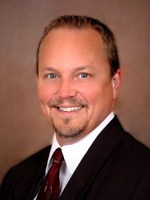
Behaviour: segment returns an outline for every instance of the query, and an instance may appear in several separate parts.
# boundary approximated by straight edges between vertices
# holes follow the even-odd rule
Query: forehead
[[[58,29],[51,30],[45,38],[42,43],[40,49],[41,50],[44,48],[51,47],[51,48],[56,46],[57,48],[57,45],[61,45],[61,47],[63,47],[67,45],[73,45],[78,47],[79,46],[83,46],[87,47],[88,46],[92,46],[96,48],[98,47],[102,47],[103,46],[103,42],[101,36],[98,32],[91,28],[78,29],[76,28],[56,28]]]
[[[71,70],[77,67],[86,66],[92,66],[96,69],[97,69],[101,66],[108,68],[108,65],[107,58],[102,39],[100,35],[97,31],[94,30],[89,28],[87,29],[76,29],[58,28],[60,29],[55,29],[49,32],[48,34],[42,43],[40,48],[39,55],[39,69],[42,69],[48,67],[54,67],[58,69],[62,69]]]
[[[39,67],[41,63],[43,66],[47,60],[52,61],[50,62],[55,61],[56,64],[60,63],[64,64],[65,60],[71,63],[73,61],[80,62],[78,61],[85,60],[90,63],[94,58],[94,60],[101,59],[107,61],[107,56],[104,47],[102,39],[99,33],[96,31],[90,28],[84,29],[59,28],[51,31],[48,34],[42,43],[40,48],[39,55]]]

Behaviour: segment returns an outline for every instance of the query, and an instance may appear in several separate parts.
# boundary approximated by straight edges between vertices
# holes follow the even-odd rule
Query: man
[[[30,200],[35,199],[45,199],[41,197],[42,190],[47,191],[47,187],[51,188],[53,193],[53,185],[44,187],[42,182],[47,183],[47,179],[42,180],[53,164],[53,153],[61,149],[63,155],[59,173],[59,193],[57,198],[61,200],[143,200],[150,199],[150,153],[149,149],[134,139],[131,135],[124,131],[117,118],[113,113],[113,106],[119,90],[121,78],[121,74],[117,50],[114,37],[112,33],[107,26],[95,19],[89,17],[79,16],[62,16],[52,22],[47,26],[41,39],[37,53],[37,76],[38,92],[43,112],[55,131],[51,146],[44,149],[27,159],[10,170],[6,176],[2,184],[1,189],[0,199]]]

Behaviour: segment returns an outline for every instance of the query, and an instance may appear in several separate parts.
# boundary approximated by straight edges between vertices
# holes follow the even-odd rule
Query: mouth
[[[78,107],[58,107],[59,110],[65,112],[69,112],[78,111],[82,109],[84,107],[80,106],[76,106]]]
[[[75,115],[83,109],[87,107],[88,107],[85,101],[78,99],[73,98],[69,97],[71,98],[61,99],[62,98],[51,100],[52,101],[48,102],[48,106],[51,108],[54,108],[55,110],[56,111],[60,113],[60,114],[64,114],[64,115],[68,113],[70,115],[68,116],[72,115],[76,114]]]

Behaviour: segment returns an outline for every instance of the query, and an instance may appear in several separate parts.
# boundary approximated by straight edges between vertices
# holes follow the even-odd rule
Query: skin
[[[39,53],[39,73],[37,78],[38,88],[38,93],[42,109],[48,120],[55,130],[57,139],[61,146],[71,144],[79,140],[87,135],[101,123],[113,109],[114,102],[118,94],[118,90],[120,85],[120,70],[118,70],[112,78],[110,75],[110,68],[106,58],[106,54],[101,37],[95,30],[89,29],[80,30],[76,29],[59,28],[51,31],[42,42]]]

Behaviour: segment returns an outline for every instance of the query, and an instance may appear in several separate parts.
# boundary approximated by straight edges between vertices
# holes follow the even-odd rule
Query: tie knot
[[[52,159],[53,159],[52,163],[57,165],[61,165],[64,158],[63,159],[63,155],[62,152],[60,148],[57,148],[53,154]]]

